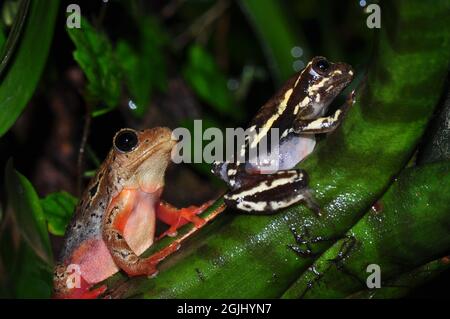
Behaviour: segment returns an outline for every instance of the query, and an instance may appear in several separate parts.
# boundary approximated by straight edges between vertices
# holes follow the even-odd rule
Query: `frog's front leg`
[[[300,134],[309,134],[328,133],[334,131],[339,125],[342,121],[345,115],[350,107],[354,102],[354,91],[349,96],[344,104],[338,109],[337,109],[333,115],[326,117],[320,117],[315,119],[309,120],[303,119],[300,113],[298,118],[294,121],[293,128],[293,132]]]
[[[230,207],[257,214],[262,213],[270,214],[280,209],[288,207],[299,202],[305,202],[307,206],[320,215],[320,208],[315,202],[308,187],[308,177],[304,170],[299,169],[297,170],[287,170],[281,171],[271,174],[248,174],[242,180],[242,187],[231,191],[224,196],[225,203]]]
[[[132,212],[137,194],[137,190],[131,190],[125,189],[115,198],[111,202],[107,210],[103,220],[103,230],[102,228],[103,239],[116,265],[123,270],[130,276],[147,275],[155,275],[157,272],[156,266],[164,258],[177,250],[179,246],[176,242],[149,257],[145,258],[141,258],[134,252],[126,241],[124,235],[125,225]]]

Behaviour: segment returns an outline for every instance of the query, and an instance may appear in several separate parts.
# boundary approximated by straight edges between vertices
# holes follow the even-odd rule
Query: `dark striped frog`
[[[230,190],[224,197],[227,206],[251,213],[270,213],[302,201],[309,207],[320,214],[320,209],[314,200],[308,187],[308,175],[303,169],[295,169],[297,164],[313,151],[316,144],[315,134],[332,132],[339,126],[347,110],[353,102],[353,93],[346,102],[331,115],[326,116],[327,109],[331,103],[352,80],[354,74],[350,65],[341,62],[333,63],[322,57],[314,57],[303,70],[289,79],[286,83],[258,112],[250,123],[247,131],[253,133],[251,138],[246,138],[245,142],[240,149],[242,161],[236,161],[214,162],[212,171],[227,183]],[[269,141],[275,128],[279,137],[277,146],[276,169],[267,171],[264,167],[268,160],[260,157],[256,163],[249,160],[249,154],[259,148],[261,141]]]

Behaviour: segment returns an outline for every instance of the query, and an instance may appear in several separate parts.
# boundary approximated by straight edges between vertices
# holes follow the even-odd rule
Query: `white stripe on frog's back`
[[[225,195],[225,198],[232,200],[237,200],[242,197],[255,195],[264,191],[276,188],[276,187],[288,184],[293,183],[302,179],[303,179],[303,173],[296,171],[292,171],[288,172],[284,171],[282,174],[287,174],[291,173],[293,175],[288,177],[271,180],[265,180],[256,185],[250,189],[245,190],[241,192],[230,195]]]
[[[283,99],[279,104],[277,108],[277,112],[274,113],[263,125],[260,131],[256,136],[251,143],[250,147],[255,148],[263,137],[266,136],[267,132],[272,128],[273,124],[284,112],[286,110],[287,104],[293,91],[293,87],[285,92]]]
[[[304,72],[309,68],[312,62],[311,60],[302,71],[298,77],[294,85],[294,89],[298,84],[299,82],[302,77]]]
[[[295,82],[293,87],[286,91],[282,101],[278,104],[277,108],[277,112],[276,112],[263,124],[259,133],[251,143],[250,147],[254,148],[273,126],[273,124],[286,110],[288,102],[294,90],[297,86],[302,78],[305,71],[310,70],[309,72],[316,72],[310,67],[312,62],[311,60],[301,72],[297,78]],[[311,98],[309,96],[313,95],[310,93],[311,87],[308,90],[308,95],[296,106],[294,110],[294,114],[297,114],[299,110],[309,104],[311,102]],[[321,82],[328,79],[329,78],[324,78]],[[319,75],[316,73],[317,77]]]

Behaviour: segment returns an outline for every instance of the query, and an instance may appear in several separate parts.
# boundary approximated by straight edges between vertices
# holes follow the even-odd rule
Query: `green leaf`
[[[259,34],[262,47],[269,63],[270,70],[276,81],[279,84],[288,79],[294,73],[294,62],[297,60],[302,61],[305,65],[310,57],[310,52],[305,37],[300,30],[294,28],[289,23],[288,15],[285,11],[281,2],[274,0],[266,0],[262,1],[256,0],[240,0],[239,4],[250,21],[256,32]],[[294,58],[291,52],[294,47],[299,47],[302,51],[302,55]]]
[[[2,22],[7,26],[11,26],[14,22],[14,20],[19,10],[19,1],[15,0],[5,0],[1,9],[2,13]]]
[[[387,287],[390,279],[395,278],[440,256],[444,256],[450,246],[450,234],[447,226],[450,222],[450,162],[447,161],[404,170],[390,188],[376,204],[377,209],[370,209],[361,220],[347,232],[345,238],[339,240],[316,260],[312,266],[313,271],[306,271],[284,294],[284,298],[343,298],[353,294],[360,290],[367,288],[366,279],[371,273],[366,271],[368,265],[375,264],[379,266],[381,271],[381,287]]]
[[[6,38],[5,31],[0,25],[0,52],[2,52],[7,39]]]
[[[424,141],[419,149],[418,158],[418,163],[427,163],[450,159],[450,90],[447,90],[447,94],[440,110],[431,123],[424,137]]]
[[[52,266],[42,261],[42,259],[35,253],[34,249],[25,242],[21,242],[19,250],[16,257],[17,258],[14,270],[11,276],[13,284],[14,296],[16,298],[50,298],[52,291],[52,285],[53,271]]]
[[[52,263],[52,252],[48,235],[46,221],[38,196],[30,182],[13,168],[11,159],[9,160],[6,167],[5,176],[5,187],[7,192],[8,204],[10,206],[19,225],[21,234],[25,240],[43,260],[50,264]]]
[[[74,58],[77,62],[85,74],[88,81],[86,94],[88,99],[96,105],[92,113],[94,117],[108,112],[116,107],[119,103],[121,95],[121,72],[113,51],[110,41],[104,33],[94,29],[86,19],[81,18],[81,28],[66,28],[69,35],[75,45],[76,49],[73,53]],[[97,105],[99,101],[103,101],[106,105]]]
[[[187,64],[182,72],[185,79],[199,97],[221,114],[230,116],[236,119],[240,118],[242,115],[242,110],[233,105],[234,103],[232,93],[228,90],[226,79],[211,55],[202,47],[198,45],[192,45],[189,50]]]
[[[2,241],[2,258],[5,258],[5,251],[14,252],[11,257],[8,278],[12,278],[10,284],[12,287],[14,296],[20,298],[46,298],[50,297],[52,284],[52,277],[53,257],[47,230],[46,220],[36,192],[29,181],[22,175],[13,169],[11,159],[7,164],[5,172],[5,185],[9,209],[17,226],[20,237],[15,240],[5,241],[11,245],[5,247]],[[19,245],[16,251],[13,244],[19,240]],[[3,233],[2,240],[7,236],[13,233]]]
[[[145,70],[148,70],[151,77],[151,83],[154,88],[164,92],[167,88],[167,69],[164,48],[169,40],[167,36],[154,18],[147,16],[147,17],[139,19],[139,28],[141,35],[141,57],[143,65],[148,65]]]
[[[3,227],[0,236],[0,264],[2,268],[2,276],[0,276],[0,298],[48,298],[51,296],[52,284],[52,266],[43,261],[35,252],[33,248],[21,237],[16,236],[16,227],[10,223],[7,227]]]
[[[138,20],[140,36],[139,47],[135,48],[125,40],[119,40],[116,47],[115,53],[122,69],[125,83],[133,103],[130,108],[136,116],[140,117],[144,115],[148,108],[153,92],[157,90],[163,92],[167,90],[167,76],[166,63],[164,53],[164,47],[167,42],[167,37],[153,18],[149,17],[145,17]]]
[[[0,81],[0,137],[12,126],[32,96],[40,78],[46,61],[53,33],[59,2],[58,0],[49,2],[44,0],[35,0],[30,3],[26,21],[23,24],[23,32],[11,32],[9,36],[17,39],[17,45],[13,52],[7,49],[2,52],[2,62],[1,67],[2,77]],[[20,14],[16,19],[21,19]],[[7,48],[10,40],[8,37]]]
[[[420,286],[430,281],[435,279],[444,272],[450,270],[449,256],[437,259],[420,266],[408,272],[404,273],[393,279],[388,281],[379,288],[375,289],[365,289],[351,295],[347,298],[358,299],[387,299],[400,298],[406,296]]]
[[[70,220],[74,212],[78,199],[70,194],[66,192],[62,191],[62,192],[53,193],[48,195],[44,198],[39,201],[43,209],[43,211],[48,223],[48,231],[54,235],[59,236],[63,236],[65,232],[66,227]]]

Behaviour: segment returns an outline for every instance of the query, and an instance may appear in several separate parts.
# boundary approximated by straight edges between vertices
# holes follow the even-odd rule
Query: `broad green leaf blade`
[[[9,275],[13,273],[15,266],[16,260],[18,256],[17,250],[17,244],[15,240],[18,237],[11,227],[7,227],[7,220],[6,216],[2,221],[1,226],[2,231],[0,233],[0,266],[2,270],[2,276],[0,276],[0,298],[10,298],[14,297],[14,293],[12,288],[13,284],[13,279]]]
[[[168,84],[166,60],[164,51],[165,46],[168,42],[168,38],[154,18],[150,17],[141,18],[138,21],[140,36],[140,46],[137,53],[137,60],[131,68],[126,68],[127,62],[127,56],[119,54],[119,50],[116,51],[119,60],[124,63],[124,68],[125,82],[129,92],[136,105],[136,108],[133,113],[139,117],[144,115],[148,108],[153,93],[157,91],[162,92],[166,92]]]
[[[405,297],[415,289],[428,282],[436,278],[444,272],[450,270],[450,260],[448,256],[446,257],[437,259],[420,266],[409,272],[402,274],[394,279],[388,281],[380,288],[363,290],[349,296],[346,298],[359,299],[389,299]]]
[[[51,265],[53,261],[52,252],[48,235],[46,221],[39,199],[31,183],[22,175],[13,168],[11,159],[7,164],[5,172],[5,186],[7,193],[8,205],[10,206],[19,227],[20,232],[26,242],[42,260]]]
[[[65,232],[66,227],[70,220],[74,212],[78,199],[70,194],[66,192],[62,191],[62,192],[53,193],[48,195],[44,198],[40,199],[40,203],[43,209],[43,212],[48,223],[48,231],[54,235],[59,236],[63,236]]]
[[[251,22],[256,32],[260,37],[261,45],[267,58],[272,74],[279,85],[290,77],[294,72],[294,64],[296,60],[301,60],[305,65],[311,56],[307,45],[307,41],[298,28],[294,28],[290,24],[281,2],[274,0],[240,0],[239,3]],[[300,57],[294,57],[291,52],[296,47],[300,48],[302,52]]]
[[[73,53],[74,58],[78,63],[85,74],[88,81],[87,88],[87,98],[95,105],[92,115],[97,116],[106,113],[116,107],[119,103],[121,95],[121,72],[113,51],[112,45],[107,36],[103,33],[94,29],[86,19],[81,18],[81,28],[66,28],[69,35],[75,45],[76,49]],[[107,105],[97,105],[100,100]]]
[[[159,276],[151,279],[130,279],[126,286],[121,286],[126,296],[138,296],[152,298],[222,298],[233,297],[272,298],[279,297],[313,262],[314,258],[300,258],[287,246],[295,243],[291,230],[294,226],[298,230],[307,227],[312,237],[335,238],[341,236],[357,222],[377,198],[382,194],[410,157],[420,139],[437,103],[446,77],[450,51],[450,26],[446,21],[449,3],[445,1],[435,1],[432,7],[420,0],[382,2],[383,25],[390,27],[380,28],[376,48],[368,72],[367,84],[357,92],[357,101],[338,130],[328,136],[312,155],[301,166],[310,174],[310,185],[325,214],[320,219],[301,204],[271,216],[250,216],[228,211],[194,237],[173,256],[161,262]],[[313,249],[317,254],[325,251],[333,242],[314,244]],[[155,244],[151,251],[162,247]]]
[[[0,276],[0,298],[48,298],[51,296],[52,284],[52,266],[43,261],[28,244],[22,237],[18,238],[15,227],[10,222],[7,227],[3,227],[0,236],[0,261],[2,272],[2,276]]]
[[[119,39],[114,50],[114,54],[122,74],[122,80],[130,96],[129,107],[133,114],[138,117],[142,117],[148,109],[152,96],[157,91],[166,92],[168,83],[166,61],[164,49],[168,41],[167,36],[160,27],[156,20],[151,17],[139,17],[136,22],[139,32],[139,40],[137,45],[124,39]]]
[[[14,58],[8,63],[8,67],[0,81],[0,136],[2,136],[14,123],[30,99],[38,83],[46,61],[53,33],[54,26],[59,5],[59,1],[34,0],[31,3],[29,11],[20,40],[15,51]]]
[[[425,135],[421,146],[419,149],[418,160],[417,158],[418,163],[427,163],[450,159],[450,90],[447,90],[446,95],[444,95],[444,101],[442,106],[437,115],[430,124],[430,126]]]
[[[4,42],[5,45],[0,52],[1,52],[2,56],[2,60],[0,66],[0,76],[2,75],[10,60],[14,55],[14,51],[17,45],[17,43],[24,28],[24,24],[26,20],[29,8],[30,0],[24,0],[19,3],[17,2],[12,5],[12,6],[5,2],[2,9],[3,11],[2,13],[5,26],[12,25],[11,29],[6,39],[4,33],[2,36],[2,45]],[[4,27],[2,24],[2,28]]]
[[[43,261],[35,252],[35,250],[25,242],[22,240],[18,253],[14,270],[11,276],[12,279],[14,298],[50,298],[52,291],[52,285],[53,271],[52,266]]]
[[[21,6],[24,2],[23,0],[22,2],[15,0],[6,0],[2,2],[1,12],[2,24],[3,22],[6,26],[10,26],[16,21],[14,21],[17,14],[19,10],[20,4]],[[30,1],[25,1],[28,2]]]
[[[189,50],[188,55],[188,60],[183,72],[184,77],[187,82],[201,99],[208,103],[214,110],[221,114],[229,116],[238,120],[242,115],[242,111],[233,104],[233,97],[230,91],[228,90],[225,76],[221,72],[213,57],[202,47],[198,45],[192,45]]]
[[[5,43],[6,43],[6,38],[5,31],[0,28],[0,52],[3,51]],[[0,69],[0,73],[1,75],[1,71]]]
[[[5,281],[0,282],[6,297],[25,298],[50,298],[52,289],[53,257],[50,245],[45,218],[37,195],[29,181],[14,169],[11,160],[7,163],[5,174],[5,184],[10,216],[12,221],[1,235],[0,257],[6,274]],[[15,236],[17,231],[21,236]]]
[[[304,273],[285,293],[282,297],[289,298],[344,298],[362,289],[367,288],[366,280],[373,271],[367,273],[367,266],[376,265],[380,267],[381,287],[387,287],[390,283],[387,281],[445,254],[450,246],[450,233],[447,226],[450,222],[450,161],[441,163],[430,164],[423,167],[406,169],[398,178],[382,198],[376,204],[377,209],[370,209],[364,217],[353,227],[349,231],[344,238],[338,241],[329,249],[312,265],[311,270]]]

